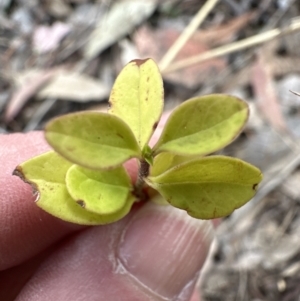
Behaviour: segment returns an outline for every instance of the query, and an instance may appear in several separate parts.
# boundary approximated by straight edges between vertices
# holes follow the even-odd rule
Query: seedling
[[[173,111],[168,120],[157,143],[151,148],[148,143],[160,119],[163,108],[163,83],[157,65],[150,59],[132,61],[122,70],[113,87],[110,97],[110,108],[108,113],[89,111],[65,115],[54,119],[47,124],[45,130],[45,137],[54,150],[31,159],[21,164],[15,169],[14,174],[19,176],[26,182],[30,183],[37,193],[37,205],[52,215],[70,222],[87,225],[105,224],[117,221],[127,214],[135,201],[148,198],[155,191],[165,200],[172,205],[185,210],[193,217],[203,219],[211,219],[226,216],[243,205],[253,197],[262,178],[261,170],[239,159],[216,155],[203,157],[220,149],[232,142],[240,133],[248,118],[248,106],[244,101],[232,96],[216,94],[193,98],[184,102]],[[139,161],[139,174],[136,184],[132,182],[123,164],[132,157]]]

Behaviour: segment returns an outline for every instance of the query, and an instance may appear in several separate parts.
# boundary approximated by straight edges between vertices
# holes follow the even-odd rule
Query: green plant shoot
[[[182,209],[195,218],[210,219],[227,216],[250,200],[255,194],[262,177],[261,170],[241,160],[231,157],[211,155],[203,157],[228,145],[240,134],[248,118],[249,109],[246,102],[230,95],[214,94],[187,100],[172,112],[157,143],[152,149],[148,143],[159,122],[163,109],[163,82],[158,67],[152,59],[130,61],[117,78],[111,92],[109,101],[111,106],[108,113],[92,112],[83,112],[65,115],[52,120],[45,126],[45,138],[54,150],[31,159],[17,166],[14,173],[32,186],[37,194],[37,205],[49,213],[63,220],[84,225],[97,225],[115,222],[127,215],[135,201],[151,199],[148,193],[150,187],[167,202],[176,207]],[[139,162],[139,174],[136,184],[132,182],[123,164],[133,158]]]

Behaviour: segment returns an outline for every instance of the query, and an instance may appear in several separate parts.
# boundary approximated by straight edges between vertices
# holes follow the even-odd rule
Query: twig
[[[189,24],[178,38],[170,48],[165,55],[161,60],[159,64],[160,70],[163,72],[169,65],[174,59],[179,52],[185,44],[205,19],[206,17],[214,7],[217,3],[220,0],[209,0],[205,2],[205,3],[200,9]]]
[[[163,75],[164,74],[179,70],[204,61],[234,52],[261,44],[279,37],[285,35],[290,34],[299,30],[300,30],[300,21],[291,24],[285,28],[281,29],[277,28],[263,33],[258,34],[249,38],[216,48],[212,50],[199,55],[194,56],[177,62],[173,64],[169,67],[163,70]]]

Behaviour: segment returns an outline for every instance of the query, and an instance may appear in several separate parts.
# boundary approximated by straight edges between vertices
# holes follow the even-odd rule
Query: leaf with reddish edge
[[[104,113],[91,111],[89,112],[83,112],[65,115],[54,119],[47,124],[45,130],[45,137],[49,144],[61,155],[70,161],[81,166],[92,169],[108,169],[120,165],[129,159],[134,157],[141,158],[141,151],[132,132],[126,123],[116,116]]]
[[[18,176],[24,181],[30,184],[37,194],[37,198],[36,202],[39,207],[54,216],[66,221],[83,225],[99,225],[111,223],[116,221],[128,214],[135,199],[130,193],[127,199],[123,206],[114,212],[107,214],[98,214],[87,211],[80,200],[75,201],[68,192],[65,182],[65,177],[69,168],[73,165],[53,151],[50,151],[27,161],[18,166],[13,173]]]
[[[258,185],[262,179],[261,171],[255,167],[239,159],[222,156],[209,156],[177,165],[157,176],[146,179],[147,183],[156,190],[172,205],[176,207],[187,211],[188,214],[196,218],[205,219],[212,219],[227,216],[250,200],[255,195]]]
[[[139,145],[142,150],[147,144],[157,125],[162,113],[163,107],[163,99],[164,95],[162,78],[157,65],[152,59],[137,60],[132,61],[125,66],[118,76],[112,89],[109,101],[111,106],[109,113],[117,116],[124,120],[129,126],[133,132],[137,140]]]
[[[233,96],[218,94],[214,94],[193,98],[185,102],[176,108],[171,114],[156,145],[153,148],[154,155],[163,152],[170,152],[181,156],[205,155],[221,149],[233,141],[241,132],[248,118],[249,111],[247,103]]]

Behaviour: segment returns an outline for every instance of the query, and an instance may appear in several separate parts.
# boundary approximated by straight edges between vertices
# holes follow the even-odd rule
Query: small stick
[[[182,33],[174,43],[169,49],[165,55],[161,60],[159,64],[160,70],[163,71],[168,67],[185,44],[205,19],[210,12],[212,10],[219,0],[209,0],[205,2],[205,3],[194,17],[187,27],[186,27]]]
[[[204,61],[237,51],[255,46],[274,39],[284,35],[290,34],[299,30],[300,30],[300,21],[293,23],[283,29],[278,28],[262,33],[256,35],[230,44],[222,46],[206,52],[202,54],[190,57],[191,58],[184,59],[174,63],[173,65],[163,70],[163,74],[164,74],[179,70]]]

